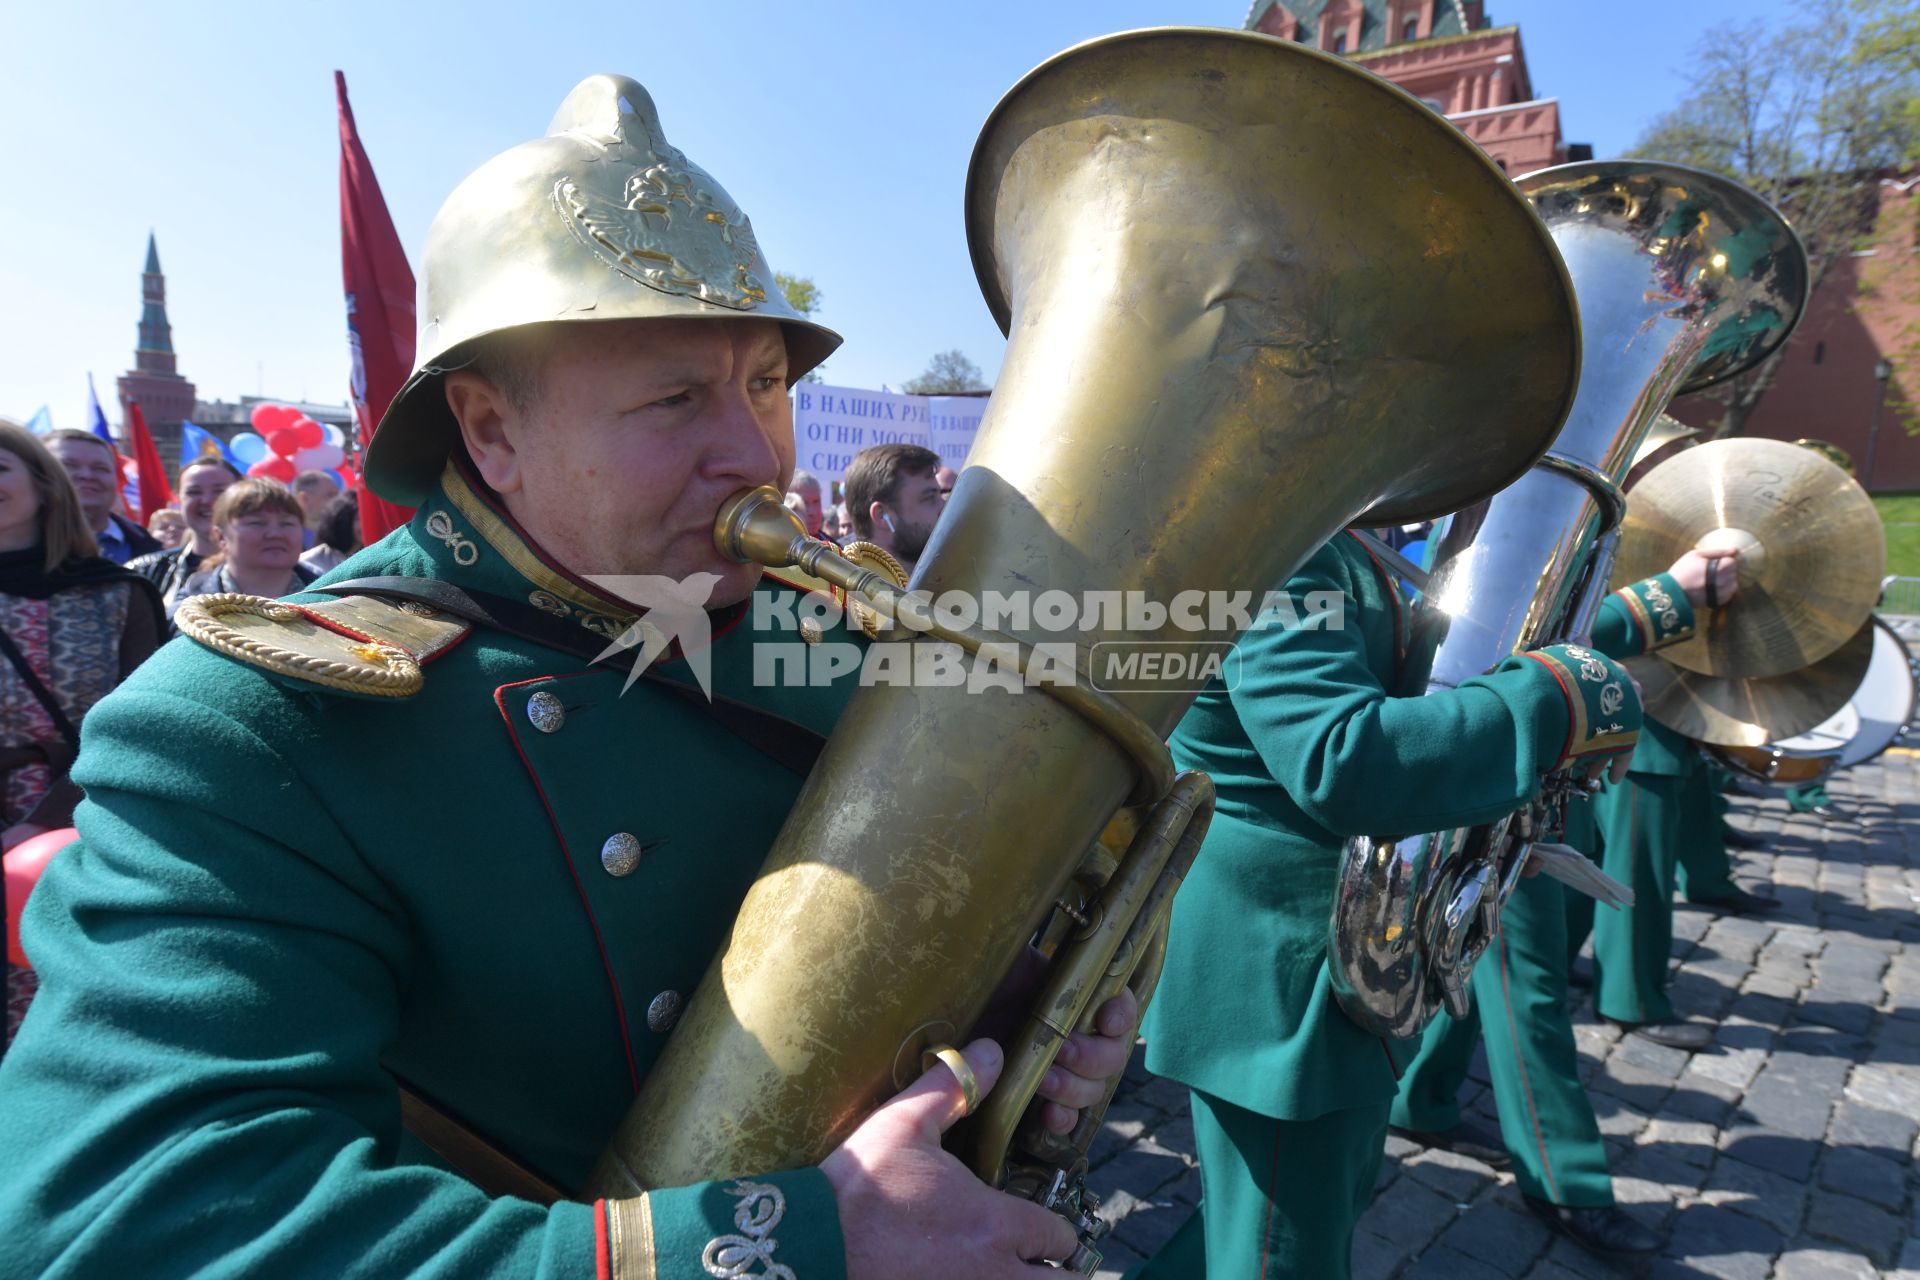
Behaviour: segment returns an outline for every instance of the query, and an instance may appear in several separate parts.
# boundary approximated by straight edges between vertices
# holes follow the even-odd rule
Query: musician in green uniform
[[[28,905],[23,942],[43,981],[0,1082],[0,1275],[660,1277],[1023,1276],[1075,1249],[1075,1232],[1051,1212],[984,1186],[937,1144],[965,1106],[965,1083],[941,1064],[863,1123],[822,1165],[597,1201],[572,1201],[667,1040],[798,791],[811,747],[835,724],[849,681],[770,684],[755,658],[762,645],[807,651],[795,609],[819,584],[781,581],[718,556],[710,528],[722,500],[755,484],[785,485],[795,458],[786,388],[839,342],[786,308],[740,211],[712,179],[666,143],[647,93],[631,80],[597,76],[567,98],[547,135],[483,165],[449,200],[427,241],[421,364],[382,422],[365,469],[374,488],[418,514],[330,575],[363,587],[276,603],[217,595],[183,607],[177,639],[92,713],[78,765],[80,842],[55,856]],[[1047,1123],[1066,1129],[1125,1061],[1133,1006],[1122,998],[1064,1050],[1043,1090]],[[629,690],[623,665],[595,660],[623,635],[659,658]],[[961,1073],[990,1089],[1001,1057],[985,1040],[966,1048]]]
[[[1568,955],[1577,954],[1591,932],[1594,956],[1594,999],[1599,1016],[1653,1042],[1691,1052],[1703,1050],[1714,1041],[1711,1025],[1676,1018],[1667,993],[1672,947],[1672,911],[1683,841],[1702,838],[1703,830],[1719,822],[1706,793],[1705,764],[1690,740],[1657,722],[1650,722],[1634,755],[1626,781],[1603,788],[1593,801],[1595,852],[1605,871],[1634,889],[1635,904],[1622,910],[1595,912],[1591,900],[1568,900]],[[1730,578],[1736,548],[1703,548],[1715,561],[1715,599],[1730,599],[1737,586]],[[1704,586],[1695,592],[1689,582],[1688,599],[1705,601]]]
[[[1424,697],[1390,697],[1393,690],[1423,687],[1431,653],[1411,653],[1405,608],[1396,583],[1355,536],[1341,534],[1319,550],[1285,587],[1291,600],[1341,602],[1331,625],[1308,627],[1263,617],[1241,641],[1238,682],[1217,682],[1200,696],[1171,739],[1178,763],[1210,772],[1220,792],[1214,826],[1175,904],[1164,975],[1146,1021],[1149,1069],[1190,1086],[1204,1193],[1203,1206],[1144,1271],[1154,1277],[1347,1276],[1353,1226],[1372,1193],[1395,1089],[1397,1045],[1371,1036],[1339,1010],[1328,976],[1327,935],[1344,841],[1349,835],[1426,832],[1490,821],[1521,808],[1555,769],[1621,763],[1641,723],[1638,698],[1622,668],[1588,648],[1557,646],[1509,659],[1491,673]]]
[[[1482,1157],[1481,1150],[1463,1150],[1472,1131],[1462,1123],[1458,1101],[1476,1042],[1483,1034],[1504,1147],[1496,1155],[1502,1167],[1510,1163],[1529,1210],[1574,1240],[1601,1252],[1651,1253],[1665,1240],[1616,1206],[1602,1135],[1580,1077],[1568,999],[1568,911],[1576,899],[1583,914],[1593,914],[1592,900],[1566,890],[1558,881],[1539,876],[1521,881],[1502,913],[1499,936],[1472,974],[1473,1005],[1467,1016],[1458,1019],[1443,1010],[1424,1033],[1415,1057],[1402,1077],[1391,1115],[1394,1132],[1419,1143]],[[1717,573],[1719,593],[1729,598],[1735,588],[1734,562],[1691,551],[1663,574],[1616,591],[1603,605],[1593,630],[1592,646],[1618,659],[1634,656],[1693,635],[1694,605],[1704,598],[1706,573]],[[1591,802],[1576,799],[1566,812],[1565,842],[1591,854],[1597,843]]]

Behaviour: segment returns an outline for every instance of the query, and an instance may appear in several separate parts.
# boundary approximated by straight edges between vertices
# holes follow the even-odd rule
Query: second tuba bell
[[[1447,689],[1487,671],[1514,653],[1587,635],[1609,583],[1614,530],[1626,507],[1620,487],[1656,418],[1674,394],[1703,388],[1751,367],[1785,342],[1806,303],[1808,264],[1798,239],[1778,212],[1743,186],[1698,170],[1645,162],[1583,162],[1540,171],[1517,180],[1559,244],[1575,283],[1584,335],[1584,367],[1567,424],[1537,467],[1487,502],[1450,519],[1414,625],[1435,652],[1427,689]],[[1344,1012],[1374,1034],[1404,1037],[1417,1033],[1443,1005],[1464,1014],[1470,967],[1491,941],[1501,907],[1515,885],[1534,828],[1553,824],[1552,805],[1486,826],[1428,834],[1387,833],[1348,842],[1330,926],[1330,975]],[[1567,779],[1554,779],[1547,794],[1565,794]]]

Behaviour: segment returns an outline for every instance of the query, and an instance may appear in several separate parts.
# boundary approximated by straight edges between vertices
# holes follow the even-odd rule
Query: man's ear
[[[443,387],[448,406],[456,421],[468,453],[483,480],[496,493],[505,494],[517,491],[521,485],[517,450],[509,430],[509,420],[516,416],[502,391],[486,377],[467,369],[444,374]]]
[[[868,527],[876,533],[884,527],[885,523],[883,518],[887,513],[887,505],[879,501],[870,502],[868,513]]]

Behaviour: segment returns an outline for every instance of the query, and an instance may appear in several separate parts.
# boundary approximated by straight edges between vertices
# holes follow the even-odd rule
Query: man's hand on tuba
[[[946,1276],[1004,1280],[1038,1274],[1037,1261],[1067,1259],[1078,1245],[1076,1234],[1064,1219],[1030,1201],[988,1187],[940,1144],[942,1133],[967,1112],[966,1092],[950,1067],[938,1062],[911,1086],[871,1114],[820,1166],[835,1190],[846,1248],[849,1280],[888,1280],[902,1276]],[[983,1096],[999,1077],[1004,1055],[994,1041],[982,1039],[969,1044],[963,1053]]]
[[[1063,1135],[1071,1132],[1079,1120],[1079,1109],[1098,1104],[1105,1097],[1109,1081],[1124,1070],[1132,1049],[1139,1008],[1132,990],[1126,988],[1103,1005],[1094,1018],[1098,1034],[1074,1034],[1065,1041],[1038,1088],[1038,1096],[1046,1100],[1042,1108],[1042,1121],[1050,1131]]]
[[[966,1091],[950,1067],[941,1062],[871,1115],[821,1166],[837,1194],[851,1280],[909,1275],[1008,1277],[1035,1274],[1035,1261],[1066,1259],[1079,1243],[1065,1220],[1031,1202],[988,1187],[941,1145],[941,1134],[968,1111]],[[1094,1020],[1099,1034],[1074,1034],[1064,1044],[1040,1085],[1045,1125],[1064,1135],[1078,1123],[1080,1108],[1099,1103],[1111,1078],[1125,1069],[1139,1012],[1133,992],[1124,990],[1101,1007]],[[963,1051],[981,1098],[997,1081],[1005,1058],[994,1040],[979,1039]]]

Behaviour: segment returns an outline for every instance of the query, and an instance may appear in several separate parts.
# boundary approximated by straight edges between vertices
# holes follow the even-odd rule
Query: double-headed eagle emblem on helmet
[[[674,148],[659,145],[644,165],[627,179],[618,202],[600,195],[566,175],[554,184],[554,202],[576,235],[620,271],[653,288],[735,308],[751,308],[767,301],[766,286],[755,272],[762,260],[749,220],[735,208],[724,206],[701,179],[705,176]]]

